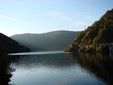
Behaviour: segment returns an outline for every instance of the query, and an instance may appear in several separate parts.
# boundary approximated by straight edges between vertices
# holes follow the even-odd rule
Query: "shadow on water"
[[[62,69],[70,66],[74,64],[74,62],[70,62],[69,58],[65,56],[67,55],[65,54],[55,54],[53,55],[50,54],[46,55],[28,55],[24,56],[26,55],[22,56],[10,56],[10,58],[12,62],[13,63],[18,67],[23,67],[29,69],[31,69],[33,65],[35,67],[42,66],[47,66],[53,68],[61,68],[59,69],[63,68]]]
[[[79,65],[89,73],[94,75],[98,78],[96,79],[100,79],[108,85],[113,85],[113,56],[104,55],[100,54],[90,54],[81,53],[77,54],[76,55],[74,54],[69,54],[69,57],[76,62],[78,62]]]
[[[0,55],[0,85],[11,85],[13,84],[9,84],[10,80],[10,79],[12,76],[11,72],[14,70],[11,68],[10,67],[10,61],[9,57],[4,55]]]

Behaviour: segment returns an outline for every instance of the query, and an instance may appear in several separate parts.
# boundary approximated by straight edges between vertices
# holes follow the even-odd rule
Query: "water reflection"
[[[113,85],[113,56],[98,54],[86,54],[80,53],[78,54],[60,54],[48,55],[50,54],[44,55],[37,55],[21,56],[0,56],[0,85],[9,85],[12,83],[16,84],[17,85],[36,85],[34,84],[43,85],[76,85],[74,84],[81,85]],[[12,72],[13,72],[14,75],[12,77]],[[10,80],[11,78],[11,82]],[[32,70],[33,69],[35,70]],[[89,74],[91,75],[88,75]]]
[[[57,68],[58,70],[58,68],[62,69],[70,66],[75,64],[75,62],[74,61],[69,59],[69,57],[65,57],[68,55],[64,54],[58,54],[50,55],[52,54],[48,54],[46,55],[28,55],[24,56],[26,55],[22,56],[23,55],[19,56],[10,56],[11,62],[12,60],[12,66],[14,63],[14,67],[15,65],[18,69],[18,67],[22,68],[23,67],[27,69],[37,68],[42,66],[46,66],[52,68]]]
[[[98,54],[85,54],[81,53],[77,55],[73,54],[70,54],[70,58],[76,62],[78,62],[79,65],[89,73],[94,75],[98,78],[96,79],[99,79],[103,81],[108,85],[113,85],[113,56]]]
[[[75,85],[75,81],[74,78],[75,80],[77,75],[78,77],[78,79],[82,77],[79,75],[83,72],[79,71],[79,67],[76,65],[75,64],[73,60],[69,59],[69,57],[66,57],[66,54],[54,54],[54,55],[49,54],[47,55],[34,55],[30,56],[26,55],[22,56],[10,56],[12,62],[11,67],[13,67],[17,70],[16,71],[12,73],[14,74],[13,77],[11,79],[11,83],[14,83],[16,85]],[[88,74],[85,74],[83,78]],[[77,82],[80,81],[80,80],[77,80]],[[77,72],[77,74],[74,73]],[[81,85],[83,85],[82,83]]]
[[[11,71],[12,73],[12,69],[10,67],[10,61],[8,57],[4,55],[0,55],[0,85],[12,85],[8,83],[11,81],[10,80],[10,79],[12,76]]]
[[[113,79],[108,79],[110,74],[111,75],[113,74],[107,72],[111,69],[110,68],[109,64],[113,65],[112,62],[113,58],[108,56],[108,57],[100,55],[86,54],[75,54],[77,55],[71,54],[70,55],[63,53],[65,54],[58,54],[36,55],[12,56],[10,56],[11,63],[11,67],[15,68],[16,70],[16,71],[12,73],[14,74],[11,79],[11,83],[13,83],[16,85],[107,85],[103,82],[105,82],[110,85],[110,81],[108,81]],[[113,71],[112,69],[111,72]],[[112,85],[112,80],[111,83]],[[90,74],[92,75],[89,75]],[[112,78],[112,76],[111,77]]]

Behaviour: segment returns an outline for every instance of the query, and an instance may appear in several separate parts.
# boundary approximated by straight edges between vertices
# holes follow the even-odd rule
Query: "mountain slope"
[[[15,35],[11,36],[11,38],[19,42],[19,43],[28,47],[33,51],[37,51],[48,50],[62,50],[68,45],[72,43],[71,41],[74,39],[79,32],[64,31],[52,31],[54,32],[50,32],[41,34],[32,34],[26,33],[28,34],[23,34]]]
[[[109,46],[111,46],[113,42],[113,37],[112,39],[113,33],[113,9],[108,11],[100,18],[100,20],[95,22],[95,23],[92,24],[92,26],[88,27],[85,31],[81,32],[72,45],[67,48],[68,51],[74,51],[76,48],[80,50],[78,51],[100,51],[105,50],[102,52],[106,52],[109,48]]]
[[[0,51],[2,54],[3,50],[7,53],[12,53],[19,52],[23,52],[30,51],[30,49],[25,47],[21,45],[17,42],[12,39],[1,33],[0,34]]]

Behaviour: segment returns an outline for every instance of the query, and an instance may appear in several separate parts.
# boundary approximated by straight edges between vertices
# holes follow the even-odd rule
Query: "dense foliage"
[[[100,20],[93,23],[91,27],[90,25],[86,30],[81,32],[76,39],[73,44],[78,45],[79,47],[79,49],[77,50],[82,51],[92,51],[103,52],[102,50],[108,49],[109,47],[109,45],[110,47],[112,42],[113,44],[113,36],[112,38],[113,34],[113,9],[108,11],[100,18]],[[70,46],[69,47],[66,49],[70,49]],[[74,48],[76,47],[72,47],[71,49]]]

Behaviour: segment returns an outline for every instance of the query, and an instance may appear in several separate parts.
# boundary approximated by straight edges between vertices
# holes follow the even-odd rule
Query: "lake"
[[[10,57],[10,63],[7,68],[10,69],[8,68],[12,69],[7,72],[13,76],[8,77],[10,80],[7,85],[113,85],[113,57],[111,56],[107,56],[99,54],[69,54],[65,53],[62,51],[54,51],[50,52],[37,52],[23,53],[11,54],[7,57]]]

